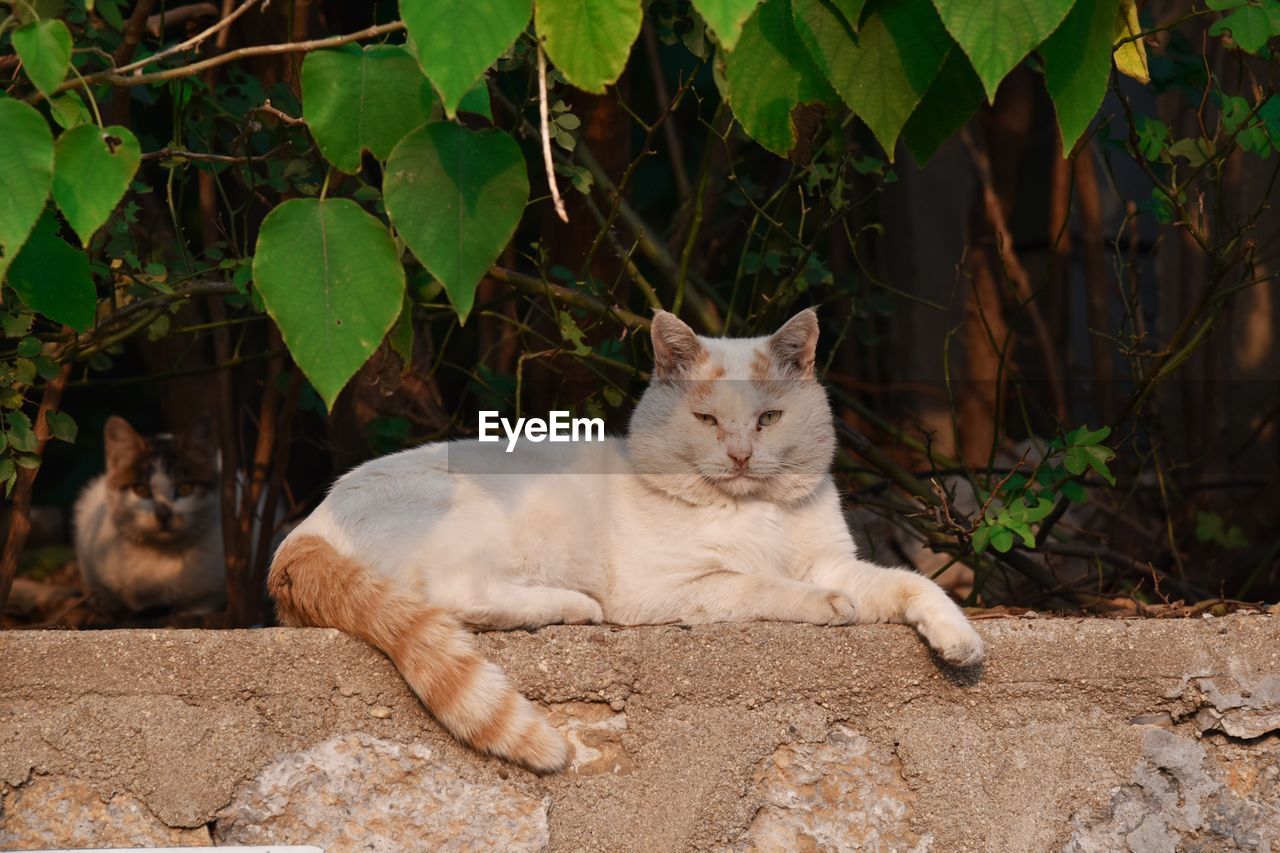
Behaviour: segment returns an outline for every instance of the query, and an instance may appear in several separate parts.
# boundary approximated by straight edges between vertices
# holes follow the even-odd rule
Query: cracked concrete
[[[353,639],[325,630],[0,633],[0,849],[154,838],[315,842],[343,851],[362,844],[441,849],[477,843],[561,850],[846,849],[917,850],[1267,849],[1280,846],[1276,675],[1280,672],[1280,618],[1242,613],[1208,621],[1011,619],[980,622],[990,662],[976,675],[942,670],[912,632],[896,625],[836,628],[772,624],[637,628],[567,627],[482,636],[481,645],[528,696],[547,705],[578,751],[572,770],[543,779],[460,748],[431,721],[384,658]],[[69,826],[100,833],[101,839],[70,835]]]

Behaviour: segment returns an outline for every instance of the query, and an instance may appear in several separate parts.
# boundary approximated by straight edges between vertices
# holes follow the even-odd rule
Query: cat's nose
[[[167,528],[171,523],[173,516],[172,508],[163,504],[158,504],[155,508],[154,512],[158,522],[162,528]]]
[[[733,461],[737,467],[744,468],[750,460],[752,453],[750,449],[734,449],[726,448],[727,454]]]

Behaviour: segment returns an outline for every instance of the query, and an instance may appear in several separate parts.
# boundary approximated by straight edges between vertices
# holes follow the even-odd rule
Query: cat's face
[[[178,545],[202,534],[209,524],[216,523],[219,497],[217,453],[206,423],[178,437],[164,434],[149,438],[142,437],[121,417],[111,417],[105,427],[108,502],[114,522],[126,539],[160,545]]]
[[[699,337],[672,314],[661,312],[655,317],[651,331],[656,359],[653,380],[637,406],[630,428],[627,444],[636,470],[652,484],[677,497],[700,504],[731,498],[752,498],[788,503],[808,497],[828,473],[836,443],[827,396],[812,372],[819,327],[814,312],[804,310],[769,338],[715,339]]]

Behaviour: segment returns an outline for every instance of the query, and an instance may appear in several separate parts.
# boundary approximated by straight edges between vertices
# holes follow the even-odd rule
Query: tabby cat
[[[132,614],[161,609],[191,612],[212,612],[223,608],[225,593],[225,570],[220,508],[218,455],[206,422],[181,435],[163,434],[144,439],[125,419],[113,415],[105,425],[106,472],[91,482],[75,506],[75,542],[79,567],[86,588],[95,594],[99,608],[112,614]]]

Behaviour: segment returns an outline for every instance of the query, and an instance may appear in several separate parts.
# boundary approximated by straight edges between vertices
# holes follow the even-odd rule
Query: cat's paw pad
[[[970,667],[982,662],[984,655],[984,644],[981,637],[966,620],[961,617],[933,623],[924,634],[931,647],[947,662],[958,667]]]

